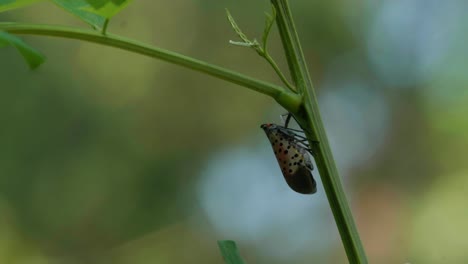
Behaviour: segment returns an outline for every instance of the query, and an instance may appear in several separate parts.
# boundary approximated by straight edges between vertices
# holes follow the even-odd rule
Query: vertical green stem
[[[308,138],[311,147],[314,152],[314,158],[317,164],[325,191],[338,228],[348,259],[350,263],[367,263],[367,259],[343,189],[342,185],[331,151],[322,121],[320,115],[316,97],[310,76],[305,61],[298,37],[287,0],[271,0],[277,12],[277,23],[284,48],[289,68],[298,91],[303,97],[303,102],[298,112],[293,113],[302,127],[303,127]]]

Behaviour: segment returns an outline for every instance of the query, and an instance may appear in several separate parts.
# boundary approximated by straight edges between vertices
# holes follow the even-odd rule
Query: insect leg
[[[302,130],[301,130],[290,128],[285,127],[282,129],[284,129],[298,133],[306,133]]]
[[[290,120],[292,116],[292,114],[288,112],[285,122],[284,127],[287,128],[289,124]]]

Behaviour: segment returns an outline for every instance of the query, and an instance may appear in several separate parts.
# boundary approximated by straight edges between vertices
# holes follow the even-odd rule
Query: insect
[[[309,156],[310,151],[307,146],[305,137],[298,135],[296,130],[287,128],[290,116],[289,114],[284,126],[269,123],[260,125],[265,132],[272,146],[275,155],[284,177],[290,188],[299,193],[304,194],[312,194],[316,192],[316,183],[312,175],[313,165]]]

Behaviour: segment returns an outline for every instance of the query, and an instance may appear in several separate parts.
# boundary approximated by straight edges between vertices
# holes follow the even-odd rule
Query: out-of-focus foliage
[[[19,8],[30,5],[31,4],[39,1],[41,0],[0,0],[0,12],[4,12],[5,11]]]
[[[35,69],[36,68],[45,61],[45,57],[39,52],[25,43],[19,38],[6,32],[0,31],[0,48],[7,46],[11,46],[17,49],[17,50],[25,60],[28,64],[31,69]]]
[[[46,37],[21,36],[26,42],[46,54],[49,60],[34,72],[28,70],[13,49],[0,49],[0,263],[223,263],[216,244],[217,240],[234,239],[247,263],[345,263],[345,256],[320,182],[317,196],[300,196],[288,189],[259,125],[264,122],[280,122],[278,116],[284,112],[270,99],[246,89],[165,63],[122,51],[92,44]],[[407,0],[381,1],[291,1],[292,10],[318,95],[321,111],[369,259],[370,263],[467,263],[464,222],[468,221],[462,202],[468,199],[467,185],[468,95],[466,14],[467,3],[463,1]],[[247,36],[260,39],[264,23],[263,11],[270,11],[268,1],[135,1],[110,21],[108,31],[192,56],[276,83],[281,83],[267,64],[249,49],[228,45],[236,37],[225,17],[224,8],[228,8]],[[18,21],[83,26],[82,22],[47,1],[0,15],[0,21]],[[274,26],[269,44],[270,51],[286,70]]]
[[[130,0],[86,0],[86,2],[91,6],[84,8],[84,9],[92,13],[94,13],[106,18],[110,18],[114,16],[119,12],[123,10],[130,2],[133,2]]]
[[[90,5],[87,1],[83,0],[75,0],[71,1],[67,0],[53,0],[54,3],[68,12],[74,15],[88,24],[97,28],[102,28],[105,22],[105,17],[101,15],[90,11],[92,10]]]
[[[220,249],[222,255],[226,264],[243,264],[245,263],[240,255],[236,245],[234,241],[228,240],[224,240],[222,241],[218,241],[218,245]]]

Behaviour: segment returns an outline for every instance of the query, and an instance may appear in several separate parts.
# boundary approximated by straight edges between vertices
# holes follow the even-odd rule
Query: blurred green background
[[[0,263],[223,263],[215,240],[235,239],[248,263],[347,263],[346,257],[321,184],[316,195],[302,196],[289,190],[282,177],[268,142],[259,125],[266,122],[280,122],[279,117],[284,111],[269,98],[244,88],[159,61],[115,49],[77,41],[45,37],[23,36],[24,40],[47,55],[48,61],[36,71],[30,71],[13,48],[0,49]],[[295,0],[291,5],[319,99],[319,103],[335,156],[370,263],[467,263],[468,183],[468,97],[467,2],[462,0],[314,1]],[[266,63],[251,50],[227,44],[236,37],[226,20],[224,8],[228,8],[249,37],[260,38],[264,21],[263,12],[271,10],[267,1],[198,0],[194,1],[135,1],[111,21],[108,31],[191,56],[278,84],[278,79]],[[23,9],[0,14],[0,20],[87,26],[71,15],[46,2]],[[286,67],[275,28],[270,43],[270,51],[286,72]]]

